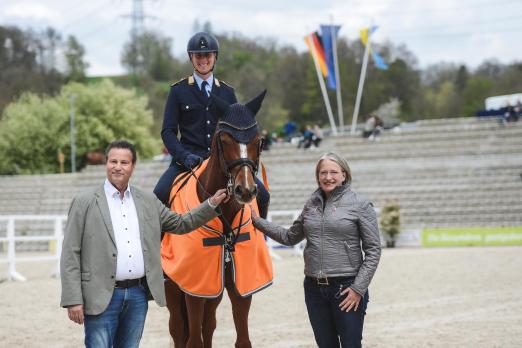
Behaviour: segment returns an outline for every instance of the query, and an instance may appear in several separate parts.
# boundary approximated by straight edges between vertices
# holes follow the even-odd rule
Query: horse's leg
[[[187,307],[188,321],[188,330],[189,334],[187,344],[187,348],[204,348],[203,344],[202,329],[205,303],[208,299],[191,296],[186,294],[185,297],[185,302]]]
[[[215,330],[217,325],[216,316],[216,310],[222,299],[222,294],[218,298],[209,300],[205,303],[204,310],[204,316],[203,320],[202,329],[204,348],[212,348],[212,342],[213,334]]]
[[[226,273],[226,288],[232,305],[233,317],[237,336],[235,346],[237,348],[251,348],[252,346],[249,338],[248,323],[248,316],[252,298],[251,296],[244,298],[239,295],[236,291],[232,276],[231,266],[227,266]]]
[[[188,336],[187,319],[186,307],[185,303],[184,294],[178,286],[178,285],[170,280],[165,281],[165,291],[167,303],[167,307],[169,311],[169,330],[170,334],[173,339],[176,348],[185,348]]]

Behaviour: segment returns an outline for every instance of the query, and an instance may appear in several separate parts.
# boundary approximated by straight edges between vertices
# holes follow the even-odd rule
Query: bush
[[[21,174],[54,173],[59,171],[57,153],[61,150],[67,159],[71,157],[70,150],[71,141],[70,129],[71,95],[74,99],[74,113],[76,136],[76,163],[79,164],[82,156],[89,151],[103,150],[112,140],[125,139],[135,144],[140,158],[149,158],[162,147],[159,139],[152,136],[150,132],[153,121],[151,111],[147,109],[147,98],[137,95],[135,91],[118,87],[108,80],[103,80],[97,84],[84,85],[77,83],[71,83],[63,87],[59,95],[55,97],[40,97],[31,93],[24,94],[19,100],[10,104],[6,109],[0,124],[0,174]],[[70,170],[70,162],[66,161],[66,170]]]
[[[381,211],[380,218],[381,231],[382,231],[386,239],[386,245],[389,247],[394,247],[397,235],[400,233],[400,208],[399,204],[397,200],[386,200],[386,201]]]

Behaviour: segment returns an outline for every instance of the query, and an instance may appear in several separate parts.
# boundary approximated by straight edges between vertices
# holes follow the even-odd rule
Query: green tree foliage
[[[462,115],[467,116],[473,115],[476,111],[484,108],[484,101],[487,97],[492,95],[494,85],[492,81],[486,78],[478,76],[476,76],[468,80],[465,87],[462,92],[462,102],[461,106],[462,110]]]
[[[90,151],[102,150],[114,139],[126,139],[135,144],[140,158],[147,158],[160,151],[160,139],[150,136],[150,128],[152,124],[152,112],[147,109],[147,97],[137,96],[135,91],[118,87],[108,80],[104,80],[97,84],[84,85],[77,83],[71,83],[63,87],[57,97],[40,97],[32,93],[26,93],[18,100],[10,104],[5,111],[4,119],[0,123],[0,174],[54,173],[58,171],[57,153],[60,149],[70,159],[70,136],[69,125],[71,106],[71,98],[73,98],[76,135],[77,163],[80,163],[82,155]],[[68,162],[66,168],[70,170]]]
[[[29,31],[23,31],[15,27],[8,27],[0,26],[0,115],[8,103],[19,96],[24,92],[29,91],[40,94],[52,94],[57,92],[61,87],[63,80],[62,75],[57,71],[55,61],[55,55],[57,51],[61,46],[59,35],[51,28],[40,34]]]
[[[446,63],[436,64],[421,71],[417,66],[417,59],[404,45],[396,46],[389,42],[373,44],[372,48],[380,53],[389,64],[389,69],[385,71],[376,68],[371,60],[368,66],[360,110],[359,120],[393,99],[400,105],[399,118],[403,121],[412,121],[424,118],[471,116],[477,111],[483,108],[484,98],[491,95],[514,93],[522,90],[522,64],[503,65],[495,61],[487,61],[475,71],[470,71],[466,66]],[[215,71],[216,76],[235,88],[239,101],[245,102],[266,88],[268,92],[264,105],[257,117],[261,125],[271,131],[276,131],[288,120],[294,120],[301,128],[308,124],[319,124],[328,127],[329,122],[313,61],[308,52],[299,52],[293,47],[278,44],[274,38],[247,38],[237,34],[215,34],[220,42],[220,51]],[[142,76],[134,81],[134,85],[148,96],[154,113],[154,133],[159,134],[165,101],[171,83],[192,73],[192,66],[184,53],[179,59],[166,54],[164,61],[169,71],[146,78]],[[340,38],[338,45],[338,56],[345,125],[350,125],[354,107],[361,68],[364,48],[360,41]],[[193,26],[194,32],[203,30],[213,32],[210,22],[200,23],[196,21]],[[337,122],[336,91],[328,91],[334,117]],[[171,46],[159,45],[164,50]]]
[[[376,69],[371,59],[368,66],[358,121],[393,99],[398,101],[399,118],[403,121],[431,118],[471,116],[484,107],[484,99],[489,96],[522,92],[522,62],[504,65],[495,60],[487,60],[473,71],[464,65],[440,63],[421,70],[414,55],[404,45],[396,46],[389,42],[374,42],[371,48],[381,54],[390,67],[385,71]],[[301,128],[308,124],[319,124],[328,128],[329,124],[313,61],[308,52],[298,52],[294,47],[280,44],[273,38],[247,38],[237,34],[215,34],[220,41],[220,52],[216,67],[216,76],[235,88],[239,101],[245,102],[265,88],[269,91],[258,117],[261,126],[275,132],[288,120],[296,122]],[[83,59],[84,49],[77,40],[68,40],[65,46],[61,40],[61,35],[52,29],[40,33],[26,32],[10,27],[0,27],[0,111],[11,101],[27,91],[54,96],[60,89],[63,81],[81,81],[87,64]],[[166,98],[172,83],[192,73],[192,66],[186,54],[175,57],[171,54],[172,38],[153,32],[146,32],[134,42],[127,43],[122,52],[122,61],[130,76],[114,77],[115,84],[136,89],[138,95],[146,96],[154,116],[152,130],[155,138],[159,138]],[[349,127],[354,108],[364,49],[360,41],[341,37],[338,42],[338,55],[344,122]],[[58,71],[55,56],[64,51],[67,63],[63,74]],[[213,31],[210,21],[200,24],[197,20],[193,27],[194,31]],[[334,117],[337,122],[336,91],[328,91]],[[178,42],[182,47],[186,42]]]
[[[132,40],[126,44],[123,49],[121,61],[123,66],[127,68],[130,72],[136,75],[141,76],[145,75],[154,80],[161,81],[168,80],[172,72],[174,59],[171,53],[171,39],[163,37],[159,34],[151,31],[146,31],[134,41]]]

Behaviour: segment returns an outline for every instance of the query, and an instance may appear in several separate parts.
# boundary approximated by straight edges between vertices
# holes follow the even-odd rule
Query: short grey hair
[[[321,164],[323,160],[329,160],[334,162],[338,164],[341,168],[344,173],[345,173],[346,177],[342,184],[348,183],[352,181],[351,171],[349,166],[347,160],[338,154],[334,152],[330,152],[323,154],[320,158],[317,163],[315,172],[316,180],[316,181],[319,186],[319,169]]]

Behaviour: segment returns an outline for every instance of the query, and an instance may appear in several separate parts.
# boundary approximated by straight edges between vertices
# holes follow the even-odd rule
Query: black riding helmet
[[[189,59],[191,59],[191,53],[197,53],[216,52],[216,60],[218,55],[219,49],[219,44],[217,39],[212,35],[208,33],[204,32],[198,32],[192,36],[188,42],[187,47],[187,52],[189,56]]]

